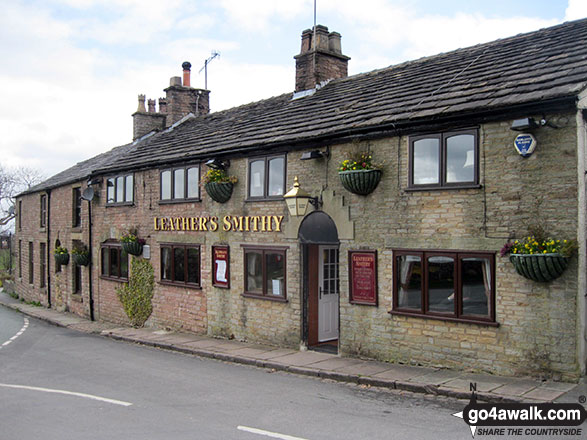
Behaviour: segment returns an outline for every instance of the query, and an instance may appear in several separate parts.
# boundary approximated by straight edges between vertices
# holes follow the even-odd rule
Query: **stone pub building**
[[[572,380],[585,373],[586,213],[586,156],[587,20],[582,20],[348,77],[340,35],[321,26],[303,32],[296,64],[295,91],[216,113],[209,113],[210,92],[190,86],[190,64],[183,63],[183,77],[173,77],[159,102],[141,96],[133,120],[133,141],[73,166],[18,196],[15,242],[17,265],[16,291],[22,299],[88,317],[122,324],[131,322],[118,296],[127,284],[149,298],[151,309],[146,325],[282,346],[321,349],[378,360],[514,375],[534,374]],[[551,238],[577,240],[578,248],[558,278],[538,281],[521,276],[508,257],[499,255],[504,243],[528,236],[531,224],[539,224]],[[339,173],[342,162],[360,153],[383,165],[377,173]],[[237,182],[220,196],[203,182],[209,170],[224,170]],[[54,249],[85,247],[90,251],[88,264],[56,262]],[[137,256],[128,255],[120,238],[133,229],[144,243]],[[154,274],[153,287],[132,281],[146,270]]]

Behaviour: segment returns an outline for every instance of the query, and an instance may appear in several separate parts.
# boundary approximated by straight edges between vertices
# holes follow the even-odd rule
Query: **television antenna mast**
[[[209,58],[205,60],[204,66],[199,70],[199,73],[201,73],[203,69],[205,73],[205,90],[207,90],[208,89],[207,84],[207,65],[215,58],[220,56],[220,52],[213,50],[210,57]]]

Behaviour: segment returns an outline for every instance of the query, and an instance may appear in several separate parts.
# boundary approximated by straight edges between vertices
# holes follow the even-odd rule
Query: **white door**
[[[326,246],[319,246],[319,283],[318,288],[319,302],[318,313],[319,311],[318,321],[319,327],[318,338],[319,342],[323,342],[338,339],[339,333],[339,256],[338,247]]]

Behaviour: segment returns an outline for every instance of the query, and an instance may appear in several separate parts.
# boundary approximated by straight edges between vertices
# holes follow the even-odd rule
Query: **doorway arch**
[[[302,300],[303,307],[302,340],[309,348],[333,352],[337,352],[339,335],[339,242],[338,231],[335,223],[329,215],[322,211],[314,211],[304,218],[298,230],[298,238],[301,244],[302,252],[303,285]]]

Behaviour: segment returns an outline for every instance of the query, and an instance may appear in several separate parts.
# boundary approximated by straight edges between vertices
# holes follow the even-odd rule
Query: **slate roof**
[[[572,99],[587,87],[587,19],[585,19],[421,59],[330,82],[310,96],[294,100],[291,93],[188,120],[171,130],[163,131],[145,140],[130,151],[122,150],[95,162],[91,159],[70,170],[104,173],[196,158],[207,158],[217,155],[296,144],[347,135],[356,132],[363,133],[383,127],[406,126],[425,120],[500,110],[527,103],[543,103],[562,98]]]

